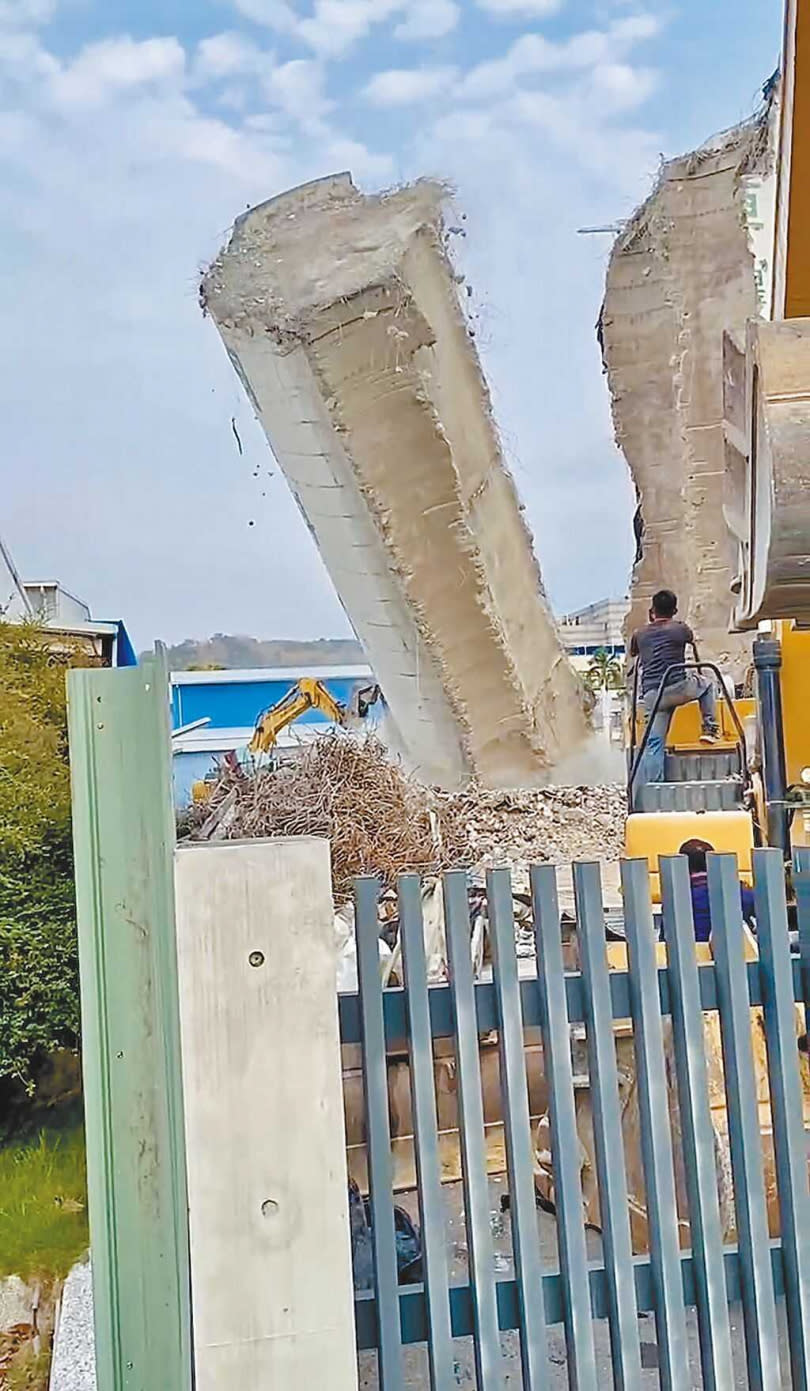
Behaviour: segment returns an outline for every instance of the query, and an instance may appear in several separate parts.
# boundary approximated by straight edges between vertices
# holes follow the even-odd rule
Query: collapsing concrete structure
[[[382,688],[410,764],[425,778],[451,788],[473,776],[489,787],[525,785],[544,781],[555,764],[574,750],[588,731],[582,689],[558,639],[512,479],[504,464],[485,382],[460,303],[458,282],[445,250],[441,186],[425,181],[385,196],[364,197],[344,173],[288,192],[244,214],[202,283],[202,300],[217,326]]]
[[[770,312],[768,304],[775,182],[773,152],[776,104],[773,98],[761,113],[690,154],[664,163],[653,194],[632,217],[615,244],[608,269],[599,336],[611,395],[616,439],[627,460],[638,493],[637,537],[639,544],[631,595],[630,630],[645,621],[652,593],[666,585],[681,596],[681,616],[691,623],[701,639],[701,655],[731,669],[740,680],[748,662],[749,640],[729,633],[737,562],[736,543],[726,526],[726,451],[723,422],[723,332],[727,329],[743,344],[746,320]]]

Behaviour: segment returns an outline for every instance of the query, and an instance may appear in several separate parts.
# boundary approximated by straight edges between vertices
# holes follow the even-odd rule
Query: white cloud
[[[608,65],[618,63],[632,48],[636,42],[654,37],[660,30],[661,22],[651,15],[638,15],[615,23],[605,30],[584,31],[559,42],[551,41],[537,33],[527,33],[517,39],[502,57],[485,61],[471,68],[459,84],[457,95],[464,100],[490,99],[510,93],[520,78],[536,74],[584,70],[600,64]]]
[[[0,0],[0,26],[11,28],[25,28],[45,24],[52,18],[56,8],[56,0]]]
[[[377,24],[381,23],[402,9],[404,0],[316,0],[311,15],[301,16],[287,0],[233,0],[236,9],[247,18],[298,39],[320,55],[333,58],[342,57]]]
[[[376,74],[363,89],[363,96],[373,105],[380,107],[392,107],[403,106],[429,99],[448,89],[455,78],[456,69],[449,67],[427,67],[414,69],[393,69]]]
[[[589,79],[594,98],[603,114],[608,110],[614,112],[633,109],[647,100],[657,86],[657,73],[652,69],[634,66],[624,63],[603,63],[594,67]]]
[[[298,35],[316,51],[327,56],[337,57],[347,52],[361,39],[365,37],[373,26],[388,18],[400,8],[399,0],[316,0],[312,17],[301,20],[297,28]]]
[[[296,39],[309,47],[321,57],[336,59],[344,57],[376,27],[398,19],[393,31],[394,37],[401,40],[421,40],[443,37],[455,28],[462,12],[456,0],[315,0],[311,14],[303,16],[286,0],[231,0],[237,11],[254,22]]]
[[[71,63],[64,67],[53,77],[52,92],[58,104],[95,105],[103,102],[110,93],[166,81],[172,82],[182,74],[185,66],[185,52],[178,40],[172,37],[135,41],[128,35],[87,45]]]
[[[455,0],[412,0],[407,6],[403,18],[394,30],[394,37],[401,40],[420,40],[443,37],[455,29],[458,23],[461,11]]]
[[[295,59],[272,69],[264,84],[264,90],[271,101],[292,117],[301,122],[309,122],[322,118],[333,107],[324,94],[324,69],[320,62],[307,59]]]
[[[255,23],[265,25],[283,33],[295,33],[299,22],[299,17],[293,7],[285,0],[233,0],[234,8],[242,15]]]
[[[394,173],[394,161],[390,155],[374,153],[359,141],[332,133],[322,146],[323,169],[332,172],[345,169],[351,172],[356,180],[376,186],[390,181]]]
[[[240,75],[261,73],[273,64],[273,55],[261,49],[243,34],[233,31],[226,31],[205,38],[198,44],[194,66],[195,76],[201,79],[221,79]]]
[[[496,18],[541,18],[554,14],[561,8],[562,0],[476,0],[478,7]]]
[[[661,32],[662,26],[661,18],[651,13],[640,12],[617,21],[611,26],[611,32],[616,39],[630,43],[653,38]]]

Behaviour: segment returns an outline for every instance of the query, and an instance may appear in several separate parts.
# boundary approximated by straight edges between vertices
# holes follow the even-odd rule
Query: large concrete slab
[[[701,655],[733,670],[740,680],[751,656],[748,639],[728,632],[733,602],[732,585],[737,569],[736,543],[726,525],[726,446],[723,424],[723,332],[729,329],[744,343],[746,320],[768,312],[775,194],[774,145],[775,106],[663,166],[652,195],[630,220],[615,244],[609,263],[601,324],[602,348],[612,401],[616,440],[624,453],[637,489],[643,521],[642,554],[634,569],[629,629],[645,621],[651,596],[660,587],[674,588],[681,600],[681,614],[699,635]]]
[[[364,197],[345,173],[293,190],[244,214],[202,283],[202,294],[333,579],[335,587],[382,687],[410,762],[426,779],[454,787],[473,775],[492,787],[525,785],[545,780],[551,767],[578,746],[587,730],[579,681],[560,645],[512,478],[505,466],[483,375],[460,302],[458,284],[445,250],[441,186],[425,181],[384,196]]]

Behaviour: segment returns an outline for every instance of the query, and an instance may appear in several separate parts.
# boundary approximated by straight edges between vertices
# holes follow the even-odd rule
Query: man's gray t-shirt
[[[631,638],[630,657],[639,657],[642,669],[641,688],[642,694],[658,689],[662,678],[669,667],[674,667],[667,678],[667,685],[683,680],[686,674],[683,666],[686,644],[694,644],[694,635],[690,627],[681,621],[673,619],[652,622],[635,632]]]

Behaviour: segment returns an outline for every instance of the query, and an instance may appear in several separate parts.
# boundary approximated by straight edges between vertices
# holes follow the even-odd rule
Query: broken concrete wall
[[[478,357],[472,344],[444,243],[441,187],[425,181],[386,196],[363,197],[345,174],[298,188],[244,214],[202,284],[203,302],[214,319],[384,692],[408,755],[424,778],[452,787],[472,776],[493,787],[537,783],[584,738],[587,728],[582,688],[559,642],[512,479],[505,466]]]
[[[695,151],[664,164],[652,195],[634,215],[616,242],[610,259],[600,328],[604,363],[611,395],[616,440],[626,457],[639,497],[643,532],[633,576],[628,630],[646,621],[651,595],[662,586],[679,594],[681,616],[692,624],[700,640],[701,655],[725,666],[740,680],[749,660],[749,639],[728,632],[733,602],[731,585],[736,569],[736,547],[724,519],[723,330],[730,330],[744,342],[746,319],[768,311],[769,253],[773,213],[773,142],[776,109],[773,101],[767,110]]]

